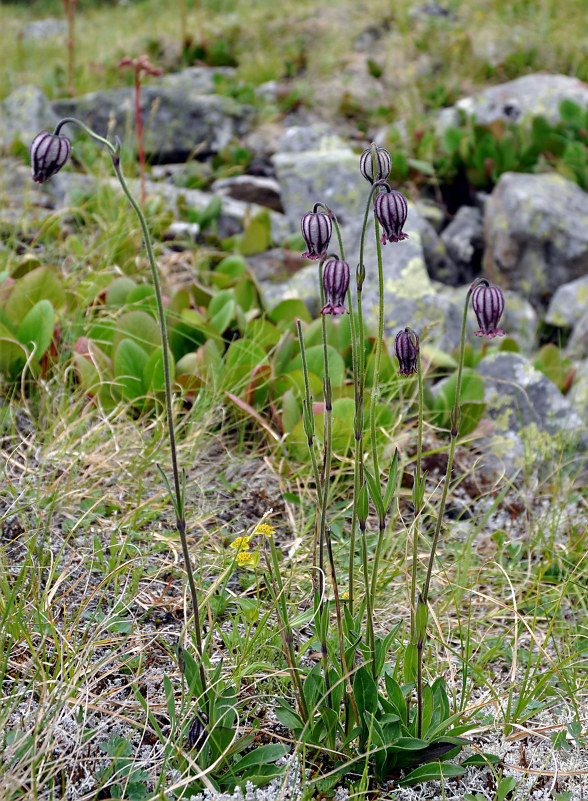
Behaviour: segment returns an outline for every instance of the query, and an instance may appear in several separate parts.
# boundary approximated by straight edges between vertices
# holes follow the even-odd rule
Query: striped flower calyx
[[[347,311],[344,305],[345,296],[348,290],[350,278],[350,269],[347,262],[339,260],[330,260],[325,266],[323,272],[323,286],[326,302],[321,310],[321,314],[326,314],[337,315],[346,313]]]
[[[374,213],[384,231],[381,241],[384,245],[386,241],[393,242],[398,242],[408,238],[408,235],[401,230],[406,222],[408,207],[407,201],[403,194],[398,191],[383,191],[376,196],[374,204]]]
[[[30,151],[31,165],[33,180],[39,183],[44,183],[61,169],[69,159],[71,152],[71,142],[66,136],[54,134],[48,131],[42,131],[33,140]]]
[[[501,289],[494,285],[479,284],[473,291],[472,296],[472,306],[476,315],[479,327],[479,330],[474,332],[476,336],[485,336],[488,340],[498,336],[502,336],[506,333],[497,326],[503,313],[505,305],[504,295]]]
[[[409,376],[417,372],[417,363],[419,348],[419,337],[408,327],[396,335],[394,346],[396,356],[399,362],[399,375]]]
[[[330,216],[324,212],[313,211],[304,215],[301,220],[301,231],[307,246],[307,251],[302,254],[302,258],[315,259],[319,259],[326,255],[332,232],[332,222]]]
[[[373,168],[374,167],[373,158],[372,147],[365,149],[360,158],[360,170],[363,177],[371,184],[380,180],[386,180],[391,171],[392,163],[390,154],[386,149],[379,147],[375,147],[375,160],[376,174],[374,179]]]

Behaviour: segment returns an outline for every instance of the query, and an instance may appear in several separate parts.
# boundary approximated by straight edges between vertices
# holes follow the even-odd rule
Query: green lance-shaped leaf
[[[369,471],[364,466],[364,472],[370,496],[375,507],[379,519],[382,520],[385,518],[385,512],[386,512],[379,485]]]
[[[52,340],[54,323],[54,314],[52,305],[49,300],[45,299],[35,304],[26,315],[17,330],[17,339],[24,345],[30,348],[33,344],[35,348],[35,357],[38,361],[48,348]]]
[[[398,469],[398,450],[396,447],[391,465],[387,484],[383,504],[386,514],[388,512],[392,503],[393,497],[397,487]]]

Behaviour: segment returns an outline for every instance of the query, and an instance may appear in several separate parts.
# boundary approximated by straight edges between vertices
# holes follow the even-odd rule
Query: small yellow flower
[[[251,567],[253,568],[257,566],[260,559],[260,555],[257,551],[252,553],[250,552],[241,552],[236,555],[236,561],[239,566]]]
[[[238,537],[230,543],[230,547],[238,551],[238,552],[245,551],[249,549],[250,536],[241,536],[243,537]]]
[[[263,523],[257,525],[253,534],[257,534],[269,537],[271,537],[276,533],[274,529],[271,525]]]
[[[346,591],[342,593],[341,597],[344,601],[345,600],[349,599],[349,593]]]

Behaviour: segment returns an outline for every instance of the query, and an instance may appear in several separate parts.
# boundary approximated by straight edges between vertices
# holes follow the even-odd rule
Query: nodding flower
[[[473,291],[472,296],[472,306],[476,315],[479,327],[479,330],[474,332],[476,336],[485,336],[488,340],[498,336],[502,336],[506,333],[502,329],[498,328],[498,324],[503,313],[505,305],[505,300],[502,290],[498,287],[494,285],[479,284]]]
[[[44,183],[61,169],[67,162],[71,153],[71,142],[66,136],[54,134],[48,131],[44,130],[35,137],[31,145],[30,154],[33,181],[40,183]]]
[[[313,211],[304,215],[301,220],[301,231],[307,246],[308,250],[302,254],[303,258],[314,259],[319,259],[326,255],[332,232],[332,222],[330,216],[324,212]]]
[[[417,372],[417,361],[419,349],[419,339],[416,333],[407,327],[396,335],[394,346],[395,350],[395,354],[399,362],[399,369],[398,374],[408,376]]]
[[[374,212],[378,220],[384,231],[382,238],[382,244],[388,242],[398,242],[408,238],[407,234],[403,233],[402,229],[406,221],[408,210],[408,206],[407,201],[403,194],[395,190],[380,192],[376,197],[374,203]]]
[[[339,260],[330,260],[325,266],[323,272],[323,286],[326,302],[321,310],[321,314],[326,314],[337,315],[346,313],[347,311],[344,305],[345,296],[348,290],[350,279],[350,269],[347,262]]]
[[[360,170],[363,177],[371,184],[380,180],[386,180],[390,173],[392,165],[392,160],[390,154],[386,149],[379,147],[375,147],[375,159],[376,173],[374,179],[373,168],[373,161],[372,146],[362,152],[360,159]]]

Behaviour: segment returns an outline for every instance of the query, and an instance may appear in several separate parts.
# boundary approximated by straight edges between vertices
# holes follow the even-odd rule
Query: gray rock
[[[577,366],[576,373],[569,395],[569,400],[588,428],[588,358],[584,358]]]
[[[283,212],[280,185],[275,179],[249,175],[242,175],[215,181],[210,189],[221,196],[228,196],[245,202],[254,203],[270,208],[278,212]]]
[[[163,236],[167,241],[187,241],[196,242],[200,231],[200,226],[196,223],[192,223],[180,221],[173,221]]]
[[[174,214],[178,215],[178,206],[187,205],[198,212],[204,210],[215,195],[198,190],[183,189],[164,182],[146,181],[146,191],[148,195],[159,196],[168,202]],[[222,199],[221,211],[216,225],[219,237],[224,238],[242,233],[245,221],[264,209],[260,206],[246,203],[227,197]],[[60,172],[44,185],[45,190],[54,198],[56,205],[61,206],[69,203],[74,191],[87,191],[97,187],[98,183],[95,176]],[[291,234],[285,216],[269,210],[272,238],[274,242],[281,243]],[[140,188],[139,181],[134,179],[126,179],[129,187],[135,196],[139,195]],[[113,188],[120,190],[120,184],[115,177],[108,179]]]
[[[543,475],[564,466],[585,467],[588,438],[585,425],[569,401],[545,375],[534,368],[529,360],[517,353],[499,352],[482,359],[476,370],[485,378],[486,417],[492,421],[492,430],[479,444],[488,457],[481,465],[488,472],[499,469],[500,464],[509,476],[518,468],[526,475],[531,472],[538,472]]]
[[[323,202],[332,209],[342,226],[352,225],[356,231],[360,229],[363,211],[362,206],[367,200],[367,183],[359,171],[359,158],[349,147],[326,147],[322,149],[280,152],[274,154],[273,161],[282,191],[282,197],[285,213],[294,231],[299,229],[301,217],[317,202]]]
[[[425,261],[428,273],[432,280],[455,286],[459,283],[459,273],[458,269],[449,256],[445,244],[439,236],[431,223],[419,214],[418,219],[418,227]]]
[[[530,175],[507,172],[501,176],[486,206],[484,271],[497,283],[527,297],[532,303],[547,302],[558,287],[588,273],[588,195],[575,184],[556,174]]]
[[[29,146],[36,135],[41,131],[47,129],[53,129],[58,120],[57,115],[52,111],[51,105],[42,91],[35,86],[27,85],[14,91],[0,103],[0,149],[7,149],[17,140]]]
[[[538,316],[533,307],[529,302],[514,292],[507,290],[505,294],[505,308],[500,326],[505,330],[506,336],[515,340],[523,354],[530,355],[536,347],[537,339]]]
[[[556,289],[555,293],[549,305],[545,321],[551,325],[563,328],[573,328],[588,311],[588,274],[562,285]]]
[[[155,84],[170,90],[177,91],[188,95],[213,94],[216,90],[216,75],[226,79],[236,76],[236,69],[229,67],[220,67],[214,68],[201,66],[187,68],[178,72],[166,74],[159,79]]]
[[[480,124],[489,124],[497,120],[517,122],[534,115],[544,115],[552,124],[560,119],[559,107],[562,100],[569,99],[583,107],[588,105],[588,85],[580,80],[564,75],[537,73],[518,78],[512,81],[487,88],[475,95],[461,99],[451,108],[443,110],[440,114],[437,127],[439,132],[459,123],[459,112],[463,112],[468,116],[473,116]]]
[[[216,153],[249,130],[253,121],[253,109],[239,104],[231,98],[218,95],[202,94],[186,89],[168,88],[164,85],[148,85],[141,88],[141,106],[145,152],[151,160],[176,162],[186,160],[193,152],[202,157]],[[78,117],[101,135],[118,135],[121,140],[135,142],[134,95],[131,87],[92,93],[76,98],[57,100],[51,105],[57,115]]]
[[[42,40],[53,39],[63,36],[67,33],[67,23],[65,19],[61,19],[49,17],[41,20],[36,20],[25,25],[23,29],[23,40],[30,39]]]
[[[348,147],[347,143],[325,123],[316,123],[311,125],[298,125],[287,128],[280,139],[278,153],[283,154],[303,153],[309,151],[319,151],[338,150]]]
[[[471,206],[462,206],[458,211],[453,219],[441,234],[441,239],[445,246],[450,260],[457,269],[454,274],[447,276],[446,282],[455,285],[471,281],[481,272],[481,263],[484,246],[484,228],[482,212],[478,208]],[[438,280],[446,280],[440,276]]]
[[[572,334],[565,348],[566,355],[576,359],[584,359],[588,358],[588,312],[587,310],[573,328]]]

